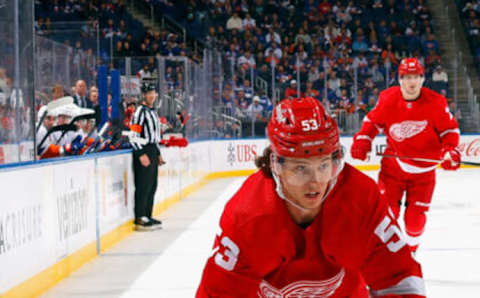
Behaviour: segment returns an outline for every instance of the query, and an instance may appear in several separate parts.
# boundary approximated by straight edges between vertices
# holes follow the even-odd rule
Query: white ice
[[[204,264],[210,253],[219,218],[226,202],[246,178],[233,178],[214,181],[201,190],[174,206],[161,216],[165,226],[163,230],[150,233],[135,233],[76,272],[46,293],[43,297],[160,297],[189,298],[193,297],[200,280]],[[437,171],[437,184],[428,218],[426,230],[416,257],[422,265],[427,288],[427,297],[442,298],[450,297],[467,298],[480,297],[480,169],[462,169],[455,172]],[[377,171],[365,172],[376,179]]]

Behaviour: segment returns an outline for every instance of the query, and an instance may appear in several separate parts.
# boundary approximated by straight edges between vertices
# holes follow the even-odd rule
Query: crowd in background
[[[281,99],[287,95],[286,91],[300,85],[301,94],[312,96],[322,101],[333,111],[358,112],[363,115],[374,106],[379,91],[395,83],[398,63],[405,55],[419,58],[426,67],[426,81],[428,86],[448,97],[448,77],[442,68],[438,42],[433,31],[431,14],[423,0],[385,1],[329,1],[325,0],[289,1],[244,0],[240,1],[171,1],[153,0],[148,2],[153,4],[157,12],[169,15],[186,27],[188,32],[197,38],[204,40],[207,44],[220,49],[233,59],[242,72],[249,78],[249,69],[254,67],[254,75],[263,78],[267,83],[272,81],[272,67],[276,67],[273,80],[281,87]],[[233,111],[233,116],[238,116],[235,111],[241,112],[253,102],[251,97],[243,104],[243,92],[229,92],[230,86],[242,86],[246,80],[240,76],[236,81],[228,82],[222,97],[223,104]],[[296,96],[296,92],[288,95]]]
[[[418,57],[426,68],[426,85],[448,97],[448,78],[439,55],[439,46],[433,31],[431,15],[423,0],[328,1],[324,0],[288,1],[253,0],[193,1],[145,0],[155,7],[155,13],[168,15],[186,28],[187,33],[221,54],[221,62],[227,70],[234,70],[226,77],[214,76],[213,105],[218,112],[245,122],[267,123],[275,101],[286,97],[311,96],[323,102],[332,114],[358,114],[360,119],[374,107],[380,91],[396,83],[396,69],[401,58],[408,56]],[[83,71],[75,74],[76,79],[83,78],[89,86],[95,85],[95,70],[90,66],[105,63],[125,74],[125,56],[144,57],[132,60],[132,73],[141,79],[159,78],[159,66],[156,57],[184,56],[195,61],[203,61],[178,35],[165,29],[157,31],[144,26],[130,14],[123,0],[97,0],[93,1],[67,0],[50,1],[38,0],[35,5],[37,34],[60,42],[78,53],[71,62],[87,66]],[[213,132],[210,136],[221,137],[238,136],[239,124],[215,116],[213,120],[199,119],[199,126]],[[181,63],[172,62],[165,65],[164,79],[166,90],[184,90],[185,70]],[[66,21],[90,22],[77,24],[80,34],[58,34],[62,28],[77,28]],[[50,86],[43,86],[47,91],[37,96],[37,107],[51,98]],[[6,74],[0,70],[0,88],[6,84]],[[100,32],[99,57],[96,58],[97,48],[96,27]],[[13,112],[0,104],[2,116]],[[256,84],[258,77],[267,83],[267,87]],[[278,97],[274,94],[272,83],[279,89]],[[1,126],[8,127],[8,121],[2,121]],[[73,95],[73,90],[64,90]],[[64,83],[64,88],[72,88]]]
[[[480,1],[456,0],[457,6],[460,12],[460,18],[464,26],[465,32],[471,48],[472,53],[475,59],[477,70],[480,71],[479,63],[480,61]]]

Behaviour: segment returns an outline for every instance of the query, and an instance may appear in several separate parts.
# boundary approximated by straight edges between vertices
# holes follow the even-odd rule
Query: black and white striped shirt
[[[133,137],[130,138],[130,142],[135,152],[143,149],[147,145],[151,144],[155,144],[160,152],[161,130],[161,126],[158,115],[155,110],[144,105],[137,106],[137,108],[132,119],[131,125],[131,129]]]

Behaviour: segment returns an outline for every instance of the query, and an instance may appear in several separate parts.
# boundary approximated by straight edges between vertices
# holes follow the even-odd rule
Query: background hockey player
[[[456,148],[459,142],[459,131],[457,122],[449,111],[446,99],[438,93],[422,86],[424,81],[424,68],[416,58],[406,58],[401,61],[398,72],[400,85],[392,87],[380,93],[376,107],[365,117],[360,131],[355,135],[351,151],[352,158],[366,160],[372,146],[372,141],[382,129],[387,137],[387,146],[384,154],[409,157],[442,160],[441,167],[447,170],[457,170],[460,165],[460,153]],[[438,163],[407,159],[383,157],[378,182],[382,193],[389,202],[394,212],[395,218],[399,217],[403,194],[406,193],[404,220],[408,243],[412,250],[416,251],[426,223],[426,214],[429,209],[435,185],[435,170]]]
[[[343,151],[340,145],[337,124],[326,112],[318,100],[311,98],[285,99],[277,105],[267,127],[270,145],[256,163],[261,170],[250,176],[238,191],[225,206],[211,256],[207,261],[196,297],[367,297],[372,296],[405,297],[426,297],[420,265],[413,259],[387,203],[381,199],[377,185],[373,180],[343,161]]]
[[[88,142],[89,141],[84,139],[84,134],[82,130],[82,125],[80,121],[76,121],[74,123],[77,127],[77,131],[56,131],[49,134],[45,142],[41,145],[40,143],[48,132],[46,133],[40,128],[37,136],[39,158],[48,158],[79,154]],[[48,111],[46,119],[50,114],[50,117],[55,117],[57,122],[48,129],[49,130],[55,126],[70,124],[73,118],[80,115],[90,114],[94,114],[94,110],[80,108],[73,103],[69,103],[61,106],[50,111]],[[43,120],[44,125],[46,120]],[[51,124],[49,121],[47,125]]]
[[[48,131],[49,130],[55,125],[56,121],[56,115],[54,111],[55,110],[48,110],[47,106],[45,105],[39,109],[37,118],[43,122],[39,124],[38,130],[36,134],[36,138],[37,142],[39,142],[47,135]],[[50,134],[47,138],[45,142],[46,145],[53,144],[55,143],[55,138],[53,134]],[[42,116],[45,112],[46,114],[43,118],[43,120],[41,120]]]

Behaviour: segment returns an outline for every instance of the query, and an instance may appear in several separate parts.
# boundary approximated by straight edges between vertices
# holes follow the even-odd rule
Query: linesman
[[[153,84],[148,84],[144,83],[141,88],[142,92],[142,101],[135,111],[130,128],[133,136],[129,139],[133,149],[133,158],[135,193],[135,204],[134,208],[135,218],[135,229],[141,231],[147,231],[161,228],[162,222],[152,217],[154,198],[157,186],[158,172],[158,166],[165,164],[160,152],[161,130],[161,126],[158,115],[154,109],[154,104],[157,98],[157,93]]]

